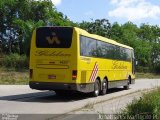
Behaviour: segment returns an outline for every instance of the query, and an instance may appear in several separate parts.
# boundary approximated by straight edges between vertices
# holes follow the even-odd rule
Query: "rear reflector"
[[[30,79],[32,79],[33,75],[33,69],[30,69]]]
[[[76,80],[77,78],[77,70],[73,70],[72,73],[72,80]]]

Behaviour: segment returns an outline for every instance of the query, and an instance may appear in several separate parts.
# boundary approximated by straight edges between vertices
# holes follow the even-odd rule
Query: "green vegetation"
[[[28,84],[29,80],[29,73],[27,72],[22,71],[24,72],[15,72],[10,69],[10,71],[7,70],[7,71],[1,68],[0,73],[0,84],[2,84],[6,85],[11,84],[13,85],[14,83],[15,85],[24,84],[22,85]]]
[[[131,104],[130,104],[123,110],[122,111],[120,120],[121,119],[126,120],[130,118],[131,119],[132,117],[132,120],[143,120],[147,119],[150,120],[148,119],[156,120],[160,119],[160,101],[159,103],[160,99],[160,88],[157,88],[157,89],[147,93],[143,94],[142,98],[133,100]]]
[[[146,78],[151,79],[160,79],[160,74],[152,73],[140,73],[136,72],[136,79]]]
[[[3,59],[1,61],[1,65],[5,67],[6,68],[11,68],[16,70],[17,71],[25,69],[28,69],[28,61],[26,55],[20,55],[16,53],[12,53],[9,55],[5,55]]]

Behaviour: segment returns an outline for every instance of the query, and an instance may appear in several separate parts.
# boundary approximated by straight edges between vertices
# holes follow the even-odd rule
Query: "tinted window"
[[[119,60],[130,61],[131,59],[131,50],[129,49],[118,46],[108,43],[101,41],[100,41],[90,38],[83,36],[81,36],[80,39],[80,55],[85,56],[89,56],[102,58],[111,59]]]
[[[127,61],[131,61],[131,50],[130,49],[126,49],[127,58],[126,59]]]
[[[38,28],[36,32],[36,46],[39,48],[70,48],[72,40],[72,38],[73,28],[65,27],[40,27],[42,28]]]
[[[131,59],[131,51],[132,50],[128,49],[121,47],[120,50],[120,59],[123,60],[130,61]]]
[[[107,47],[107,44],[103,43],[105,42],[97,41],[97,57],[100,57],[105,58],[107,53],[107,49],[106,51]]]
[[[80,40],[81,42],[80,46],[81,44],[81,55],[84,56],[96,56],[96,40],[94,40],[94,39],[82,36],[80,38],[82,39]]]
[[[122,47],[120,49],[120,59],[123,60],[127,60],[127,56],[126,49]]]
[[[97,41],[97,53],[98,51],[97,56],[100,57],[105,58],[114,59],[115,49],[114,45],[104,42],[100,41]]]
[[[111,59],[116,59],[115,54],[116,56],[116,46],[111,44],[108,44],[108,58]]]
[[[86,54],[86,37],[82,36],[80,36],[80,55],[85,56]]]

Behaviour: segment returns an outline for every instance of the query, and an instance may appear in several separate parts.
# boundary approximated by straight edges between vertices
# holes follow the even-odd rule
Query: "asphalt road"
[[[122,88],[111,89],[105,96],[100,96],[95,98],[88,96],[90,95],[82,94],[76,94],[73,96],[70,95],[66,96],[56,96],[56,94],[52,91],[39,91],[30,89],[28,85],[0,85],[0,120],[4,117],[17,117],[16,115],[18,114],[19,119],[27,120],[32,118],[37,117],[37,120],[43,120],[47,118],[54,119],[62,119],[66,120],[83,119],[84,116],[93,120],[98,118],[97,113],[101,113],[110,114],[116,113],[121,110],[120,109],[125,107],[127,103],[131,102],[134,98],[139,98],[141,95],[141,90],[145,90],[160,86],[160,79],[139,79],[141,80],[136,80],[136,84],[132,85],[131,86],[129,90],[125,90]],[[22,115],[23,113],[23,119],[22,117],[21,119]],[[84,115],[87,114],[87,116]]]

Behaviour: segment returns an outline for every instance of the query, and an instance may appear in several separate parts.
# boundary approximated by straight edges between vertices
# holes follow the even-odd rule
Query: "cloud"
[[[60,0],[51,0],[52,2],[55,6],[60,5],[62,1]]]
[[[84,14],[84,15],[89,16],[93,16],[94,15],[93,11],[89,11],[85,13]]]
[[[116,8],[108,12],[108,14],[111,18],[112,17],[127,18],[127,20],[132,21],[140,20],[149,18],[156,19],[160,18],[160,6],[152,4],[153,3],[148,2],[145,0],[111,0],[111,4]]]

